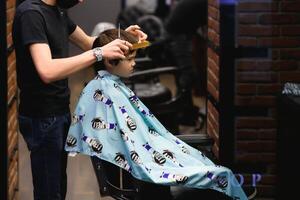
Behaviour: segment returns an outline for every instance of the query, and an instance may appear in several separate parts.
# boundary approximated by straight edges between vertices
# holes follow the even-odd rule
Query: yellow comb
[[[131,50],[136,50],[141,48],[145,48],[149,46],[150,46],[150,42],[146,40],[138,43],[136,43],[132,44]]]

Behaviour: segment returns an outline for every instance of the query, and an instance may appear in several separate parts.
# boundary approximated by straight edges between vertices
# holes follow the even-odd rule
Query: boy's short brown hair
[[[97,37],[93,43],[93,48],[100,47],[105,45],[113,41],[114,40],[119,38],[119,39],[130,42],[132,44],[133,44],[138,42],[138,38],[134,35],[126,31],[121,29],[120,32],[120,39],[118,36],[118,29],[110,29],[105,31],[104,31]],[[96,71],[103,70],[105,70],[105,67],[103,61],[99,61],[101,62],[96,62],[94,65]],[[115,59],[117,60],[113,60],[111,61],[115,64],[119,64],[117,63],[121,60]],[[130,51],[124,56],[127,56],[133,53],[135,51]]]

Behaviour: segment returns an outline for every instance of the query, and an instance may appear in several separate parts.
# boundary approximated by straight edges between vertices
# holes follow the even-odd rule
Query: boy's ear
[[[117,66],[118,65],[120,60],[116,59],[110,59],[112,60],[108,60],[108,63],[113,66]]]
[[[110,62],[113,60],[104,59],[104,62],[105,66],[111,68],[115,66],[114,63]]]

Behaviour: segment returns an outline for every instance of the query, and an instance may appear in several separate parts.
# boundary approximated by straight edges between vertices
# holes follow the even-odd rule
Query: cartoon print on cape
[[[216,190],[225,194],[235,199],[246,200],[247,198],[231,170],[225,167],[216,165],[200,151],[193,148],[177,138],[168,131],[139,99],[121,80],[118,76],[111,74],[107,71],[101,70],[95,78],[84,89],[79,99],[69,131],[65,147],[66,151],[73,153],[81,153],[91,156],[95,156],[114,164],[126,170],[138,179],[154,183],[168,185],[181,185],[187,187]]]

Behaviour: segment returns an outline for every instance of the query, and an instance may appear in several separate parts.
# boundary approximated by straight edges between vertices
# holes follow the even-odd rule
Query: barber
[[[67,167],[67,155],[64,149],[64,145],[70,123],[70,112],[69,108],[70,96],[70,92],[68,86],[68,76],[90,66],[95,62],[104,58],[111,59],[121,59],[125,58],[124,54],[132,46],[130,43],[117,39],[106,45],[99,48],[91,49],[95,37],[90,37],[68,17],[66,10],[85,0],[26,0],[18,6],[14,19],[13,30],[13,40],[16,52],[17,80],[18,86],[20,90],[20,99],[18,119],[19,119],[19,129],[30,151],[31,166],[35,200],[65,200],[67,184],[66,165]],[[70,41],[85,51],[83,53],[72,57],[68,57],[68,42]],[[147,35],[143,33],[137,25],[127,27],[126,30],[135,34],[142,40],[146,39]]]

